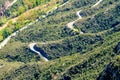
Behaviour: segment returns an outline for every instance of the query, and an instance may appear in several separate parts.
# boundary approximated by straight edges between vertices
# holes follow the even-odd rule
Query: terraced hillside
[[[40,18],[44,16],[41,15],[46,15],[59,5],[65,2],[66,1],[61,0],[55,1],[57,0],[33,0],[29,1],[25,0],[27,1],[22,0],[20,1],[15,0],[10,4],[9,8],[4,7],[2,8],[3,10],[1,11],[2,15],[0,17],[1,22],[0,23],[0,41],[2,41],[9,36],[9,35],[18,30],[24,26],[31,24],[36,21]]]
[[[115,80],[120,79],[119,73],[120,71],[119,67],[120,43],[120,0],[51,0],[49,3],[49,0],[43,4],[40,4],[40,6],[48,5],[49,7],[42,9],[43,13],[39,14],[35,14],[39,16],[33,18],[33,14],[32,17],[28,16],[28,20],[33,20],[28,22],[27,26],[23,27],[21,25],[14,31],[13,31],[3,39],[0,45],[1,49],[0,50],[0,79],[3,80]],[[18,24],[27,20],[27,19],[23,17],[17,20]],[[29,9],[28,11],[24,11],[19,15],[30,13]],[[32,7],[33,10],[37,9],[38,5]],[[13,8],[11,7],[7,12],[11,12]],[[22,5],[17,2],[16,5]],[[15,8],[17,9],[17,6],[12,6]],[[18,27],[15,24],[14,27]],[[10,31],[7,28],[6,31]],[[29,0],[24,0],[29,2]],[[20,11],[16,11],[17,13]],[[10,14],[12,17],[12,13]],[[30,4],[33,5],[35,4]]]

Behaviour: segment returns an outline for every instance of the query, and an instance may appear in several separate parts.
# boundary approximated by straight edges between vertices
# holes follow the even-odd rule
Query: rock
[[[115,53],[120,53],[120,41],[116,46],[114,50]]]
[[[120,80],[120,74],[118,68],[118,66],[114,66],[113,62],[112,64],[111,62],[110,64],[106,66],[106,67],[103,71],[99,76],[97,79],[98,80]]]

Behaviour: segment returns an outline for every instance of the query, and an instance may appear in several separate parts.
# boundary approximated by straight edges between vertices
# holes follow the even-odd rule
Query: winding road
[[[30,49],[31,50],[36,53],[43,59],[46,61],[49,61],[46,57],[41,54],[40,51],[38,51],[35,49],[36,43],[32,43],[29,45]]]
[[[5,39],[0,43],[0,49],[2,49],[8,42],[11,38],[15,36],[20,32],[27,28],[31,25],[35,23],[36,22],[38,22],[38,19],[34,20],[36,21],[30,23],[26,26],[23,27],[17,31],[13,33]],[[61,7],[68,3],[70,1],[68,1],[63,4],[57,7]],[[48,17],[46,16],[50,14],[48,14],[42,16],[43,18]],[[11,3],[13,4],[18,0],[15,0]],[[56,10],[58,8],[55,7],[52,11]],[[48,10],[47,14],[48,12],[49,12]]]
[[[13,33],[5,39],[0,43],[0,49],[2,49],[8,42],[11,38],[15,36],[20,32],[27,28],[31,25],[35,23],[36,22],[31,22],[33,23],[30,23],[26,26],[23,27],[19,30]]]
[[[76,29],[74,29],[73,24],[77,21],[83,18],[82,17],[80,14],[80,12],[83,10],[80,10],[76,12],[77,17],[78,15],[78,19],[76,19],[76,20],[71,22],[67,24],[68,28],[69,28],[75,31],[79,31]],[[42,58],[46,61],[47,61],[49,60],[40,53],[40,52],[35,49],[36,43],[30,43],[30,45],[29,46],[32,51],[38,54],[40,54],[38,55]],[[99,0],[97,3],[92,6],[92,8],[98,5],[99,4],[101,4],[99,3],[103,1],[104,0]],[[62,5],[61,6],[61,7],[68,3],[70,1],[67,2]],[[81,30],[80,34],[84,34]],[[56,10],[58,8],[56,7],[54,10]],[[45,44],[47,43],[43,43],[41,44]],[[44,15],[43,17],[45,17]]]
[[[70,30],[78,31],[78,30],[74,28],[74,23],[83,18],[82,17],[80,14],[80,12],[83,10],[80,10],[76,12],[76,14],[78,17],[79,18],[75,20],[71,22],[70,22],[67,24],[68,28],[72,29]],[[93,8],[99,5],[103,0],[99,0],[98,2],[94,4],[91,8]],[[80,34],[84,34],[81,30]]]
[[[11,38],[15,36],[20,32],[27,28],[31,25],[35,23],[36,22],[38,22],[38,19],[34,20],[36,21],[30,23],[26,26],[23,27],[17,31],[13,33],[5,39],[0,43],[0,49],[2,49],[8,42]],[[34,49],[34,45],[35,47],[36,43],[31,43],[29,46],[32,51],[39,54],[41,58],[42,57],[45,61],[48,61],[48,59],[43,56],[42,56],[40,52]],[[63,4],[59,6],[54,8],[53,11],[57,9],[58,7],[62,7],[68,3],[69,1],[69,0]],[[48,10],[47,14],[42,16],[44,18],[48,17],[46,16],[49,15],[49,12]],[[13,1],[11,7],[16,1],[18,0],[15,0]]]
[[[77,17],[78,15],[78,19],[76,19],[76,20],[71,22],[67,24],[68,28],[72,29],[70,30],[78,31],[78,30],[74,28],[73,24],[77,21],[83,18],[82,17],[80,14],[80,12],[83,10],[80,10],[76,12]],[[80,33],[81,34],[83,34],[82,30]]]
[[[31,25],[38,21],[38,19],[35,20],[35,21],[28,24],[28,25],[23,27],[19,30],[13,33],[9,36],[2,42],[0,44],[0,49],[2,49],[8,42],[12,37],[16,36],[16,34],[22,31],[27,28]],[[80,12],[83,10],[80,10],[76,12],[77,17],[78,15],[78,19],[76,19],[76,20],[71,22],[67,24],[68,28],[69,28],[73,30],[78,31],[78,30],[74,28],[73,24],[77,21],[83,18],[82,17],[80,14]],[[36,53],[40,55],[39,56],[45,60],[46,61],[47,61],[49,60],[40,53],[40,52],[35,49],[36,43],[31,43],[29,44],[30,50],[31,50]],[[99,3],[103,1],[104,0],[99,0],[97,3],[92,6],[93,7],[97,6],[99,4],[101,4]],[[63,4],[58,7],[61,7],[67,4],[69,1],[68,1]],[[47,15],[43,15],[43,18],[45,18],[48,14]],[[53,10],[53,11],[57,9],[57,8],[56,6]],[[84,34],[81,30],[80,34]],[[12,3],[14,3],[18,0],[14,0],[14,2]]]

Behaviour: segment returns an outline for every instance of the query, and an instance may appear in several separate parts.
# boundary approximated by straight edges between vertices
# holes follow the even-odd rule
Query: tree
[[[5,28],[2,35],[3,37],[4,38],[5,38],[11,34],[12,33],[12,29],[10,28]]]
[[[18,13],[20,14],[24,12],[25,10],[26,9],[22,6],[21,6],[18,8],[19,12]]]

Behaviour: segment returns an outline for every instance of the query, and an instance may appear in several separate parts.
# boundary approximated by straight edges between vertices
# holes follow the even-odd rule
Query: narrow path
[[[63,7],[64,6],[68,3],[69,3],[70,0],[67,1],[58,7]]]
[[[46,61],[49,61],[47,57],[43,56],[46,55],[43,51],[42,55],[39,49],[39,52],[36,48],[36,47],[39,48],[35,45],[38,44],[43,45],[55,43],[59,43],[63,41],[65,39],[59,39],[61,40],[52,41],[44,42],[40,42],[30,43],[29,46],[30,50],[36,53],[43,59]]]
[[[2,41],[2,42],[0,43],[0,49],[2,49],[8,42],[12,37],[16,36],[16,34],[24,30],[24,29],[28,28],[31,25],[38,21],[38,19],[35,20],[35,21],[28,24],[28,25],[21,28],[21,29],[11,34],[10,36],[7,37],[5,40]],[[77,17],[78,16],[78,19],[76,19],[75,21],[73,21],[67,24],[68,28],[72,29],[72,30],[74,30],[74,31],[78,31],[77,29],[75,29],[73,25],[75,22],[79,20],[82,19],[82,16],[80,15],[80,13],[82,10],[80,10],[76,12]],[[102,2],[103,0],[99,0],[97,3],[93,5],[92,7],[94,7],[101,3],[100,2]],[[67,4],[69,1],[68,1],[58,7],[61,7]],[[14,0],[12,4],[14,4],[17,0]],[[53,9],[53,11],[57,9],[56,7]],[[80,34],[85,34],[81,31]],[[43,15],[44,18],[46,17],[46,15]],[[48,15],[48,14],[47,14]]]
[[[15,2],[16,4],[17,0],[15,0],[8,6],[11,7]]]
[[[35,47],[37,43],[30,43],[29,46],[30,50],[31,50],[36,53],[43,59],[46,61],[50,61],[45,57],[38,51],[33,47]],[[60,40],[54,41],[44,42],[38,43],[41,44],[46,44],[58,42],[62,41],[62,39]],[[68,0],[68,1],[61,5],[59,7],[63,7],[65,5],[70,1]],[[53,10],[53,11],[57,9],[58,7],[55,7]],[[41,16],[44,18],[46,18],[46,15]],[[48,16],[49,12],[49,10],[47,13]]]
[[[93,8],[99,5],[103,0],[100,0],[95,4],[90,8]]]
[[[12,3],[10,0],[10,3],[6,5],[5,10],[9,9],[13,4],[17,2],[17,0],[13,0]]]
[[[80,12],[83,10],[80,10],[76,12],[77,17],[78,15],[78,19],[76,19],[76,20],[71,22],[67,24],[68,28],[72,29],[70,30],[78,31],[78,30],[74,28],[73,24],[77,21],[83,18],[82,17],[80,14]],[[81,34],[83,34],[82,30],[80,33]]]
[[[13,4],[17,2],[17,0],[14,0],[11,4],[10,2],[10,6],[9,4],[6,10],[12,6]],[[8,21],[7,23],[2,26],[2,28],[0,25],[0,30],[4,29],[8,24]]]
[[[76,12],[76,14],[78,17],[79,18],[75,20],[71,22],[70,22],[67,24],[68,28],[72,29],[71,30],[77,31],[79,30],[75,29],[73,25],[74,25],[74,23],[83,18],[82,17],[80,14],[80,12],[83,10],[80,10]],[[94,4],[91,8],[93,8],[99,5],[103,0],[99,0],[98,2]],[[80,34],[84,34],[81,30]]]
[[[49,61],[46,57],[42,55],[40,51],[38,51],[35,49],[36,43],[32,43],[28,46],[31,48],[29,49],[36,53],[43,59],[46,61]]]
[[[35,23],[36,22],[31,22],[33,23],[29,23],[28,25],[23,27],[17,31],[13,33],[5,39],[0,43],[0,49],[2,49],[8,42],[11,38],[15,36],[20,32],[27,28],[31,25]]]
[[[18,33],[29,27],[31,25],[35,23],[36,22],[38,22],[38,19],[34,20],[36,21],[30,23],[26,26],[23,27],[19,30],[13,33],[5,39],[0,43],[0,49],[2,49],[8,42],[11,38],[17,35],[17,33]],[[61,7],[68,3],[70,1],[68,1],[63,4],[57,7]],[[46,15],[43,15],[43,18],[46,18],[47,15],[49,15],[49,10]],[[55,7],[52,11],[56,10],[58,8]],[[18,0],[14,0],[14,2],[12,3],[14,3]]]
[[[16,36],[17,33],[18,33],[29,27],[29,25],[31,25],[38,21],[38,19],[36,19],[35,21],[29,24],[28,25],[13,33],[9,36],[2,43],[0,43],[0,49],[2,49],[8,42],[13,37]],[[83,10],[80,10],[76,12],[76,15],[78,16],[78,19],[75,20],[75,21],[73,21],[67,24],[68,28],[72,29],[72,30],[78,31],[77,29],[74,29],[73,24],[77,21],[79,20],[82,19],[82,16],[80,15],[80,12]],[[42,59],[44,59],[45,61],[50,61],[45,57],[38,51],[35,49],[36,43],[31,43],[29,45],[30,50],[32,50],[33,52],[37,53]],[[93,5],[93,7],[98,5],[99,3],[104,0],[101,0],[96,3],[95,5]],[[68,3],[69,1],[68,1],[60,6],[58,7],[61,7]],[[56,7],[53,9],[53,12],[55,10],[58,8]],[[46,15],[43,15],[44,18],[46,17]],[[83,32],[80,32],[80,34],[83,34]],[[43,43],[43,44],[46,44],[46,43]],[[48,14],[47,14],[48,15]],[[53,41],[54,42],[54,41]]]

